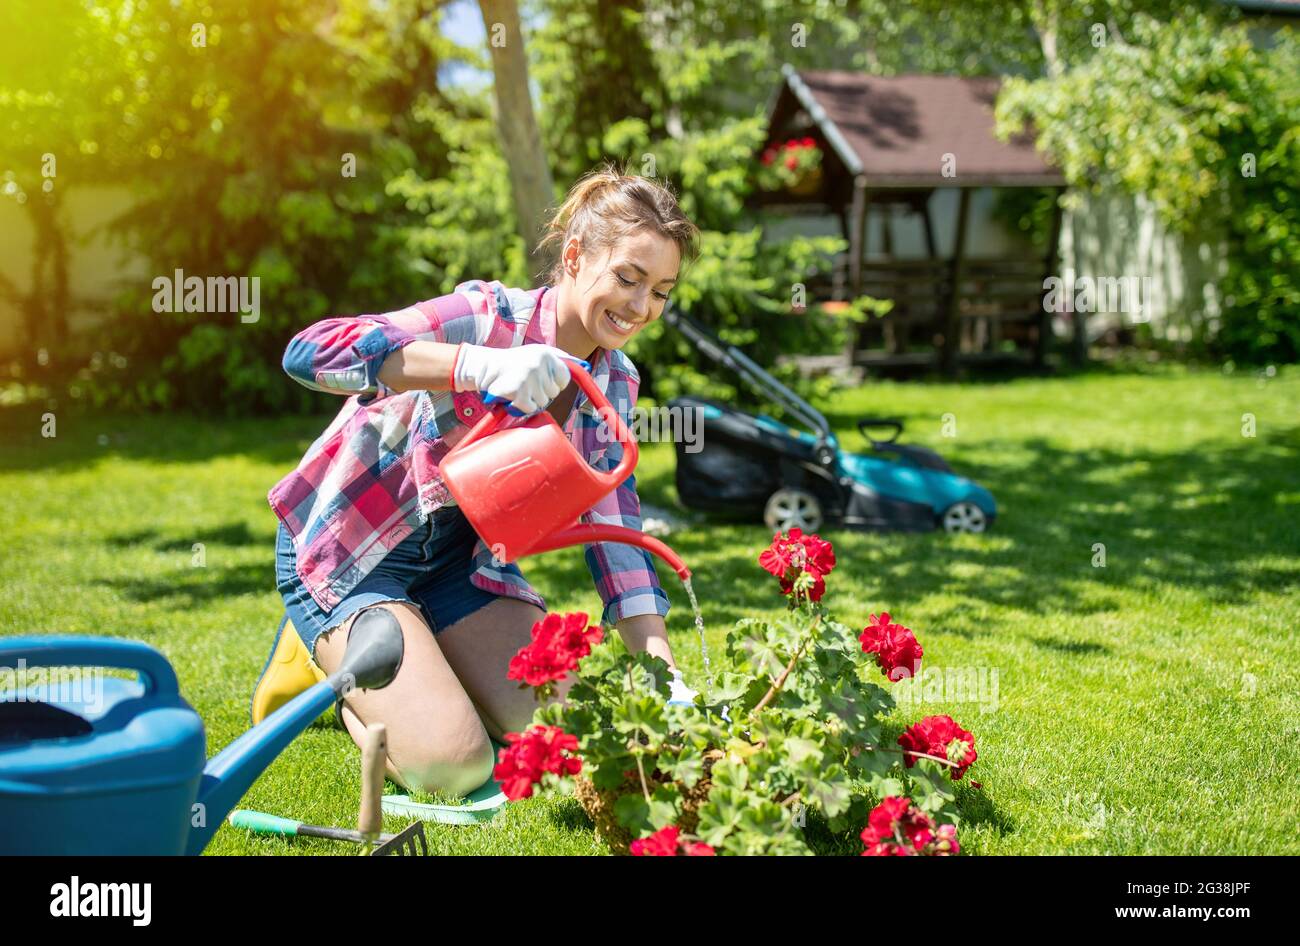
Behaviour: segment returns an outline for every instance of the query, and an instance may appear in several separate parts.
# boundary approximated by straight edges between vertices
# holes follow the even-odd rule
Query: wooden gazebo
[[[836,214],[850,249],[824,283],[809,285],[809,302],[843,301],[865,295],[894,301],[892,313],[862,326],[848,357],[863,365],[935,364],[950,375],[960,364],[1008,358],[1043,364],[1051,334],[1051,315],[1042,304],[1044,278],[1055,272],[1061,219],[1058,201],[1046,244],[1030,253],[989,257],[970,244],[971,192],[978,188],[1064,187],[1064,178],[1035,151],[1030,135],[1004,143],[994,136],[993,105],[1001,79],[929,75],[882,77],[843,71],[798,71],[786,64],[782,84],[772,99],[764,148],[791,138],[812,137],[824,154],[820,184],[811,194],[757,192],[752,205],[765,210]],[[931,196],[945,187],[959,190],[951,255],[939,256]],[[893,252],[890,220],[898,214],[919,216],[926,253],[902,259]],[[881,219],[882,251],[868,256],[868,226],[871,219]]]

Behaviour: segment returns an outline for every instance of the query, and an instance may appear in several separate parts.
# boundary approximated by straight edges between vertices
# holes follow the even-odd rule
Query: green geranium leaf
[[[629,830],[634,836],[639,837],[657,830],[652,824],[650,804],[640,792],[626,794],[617,800],[614,806],[614,814],[619,823]]]

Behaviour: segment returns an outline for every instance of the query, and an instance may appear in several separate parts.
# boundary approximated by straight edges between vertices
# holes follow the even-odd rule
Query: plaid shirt
[[[299,578],[324,610],[329,611],[397,545],[441,506],[456,503],[439,476],[440,460],[486,412],[480,393],[418,390],[394,393],[376,377],[387,355],[418,339],[506,348],[529,343],[556,344],[556,291],[547,287],[526,291],[477,279],[459,284],[454,292],[389,314],[324,319],[299,332],[288,344],[282,366],[293,379],[316,391],[352,395],[321,436],[310,446],[297,468],[270,491],[267,499],[294,541]],[[640,614],[666,615],[670,608],[649,554],[636,546],[606,542],[584,545],[587,563],[604,606],[602,619],[607,625]],[[593,467],[606,472],[616,467],[623,451],[580,388],[563,431]],[[630,428],[640,377],[626,354],[601,348],[591,358],[593,379]],[[487,592],[526,600],[545,610],[545,600],[521,577],[499,566],[481,538],[475,546],[472,582]],[[634,475],[630,477],[579,518],[581,523],[617,525],[642,530]],[[502,426],[520,422],[511,416]]]

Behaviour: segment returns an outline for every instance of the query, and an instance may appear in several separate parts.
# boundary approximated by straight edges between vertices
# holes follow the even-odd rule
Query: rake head
[[[428,856],[428,849],[422,822],[416,821],[400,832],[390,837],[371,852],[372,856],[396,855],[401,856]]]

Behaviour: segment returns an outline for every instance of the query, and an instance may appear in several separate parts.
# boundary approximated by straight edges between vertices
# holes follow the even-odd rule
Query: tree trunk
[[[1064,67],[1059,55],[1058,46],[1059,18],[1054,0],[1034,0],[1031,6],[1031,20],[1037,33],[1044,58],[1048,77],[1060,76]]]
[[[538,246],[548,209],[554,197],[552,177],[542,145],[529,91],[527,61],[516,0],[479,0],[487,34],[494,72],[494,84],[497,107],[496,120],[502,149],[510,170],[513,199],[518,220],[518,229],[528,253],[530,268],[534,274],[545,272],[549,266],[551,254],[539,251]]]

